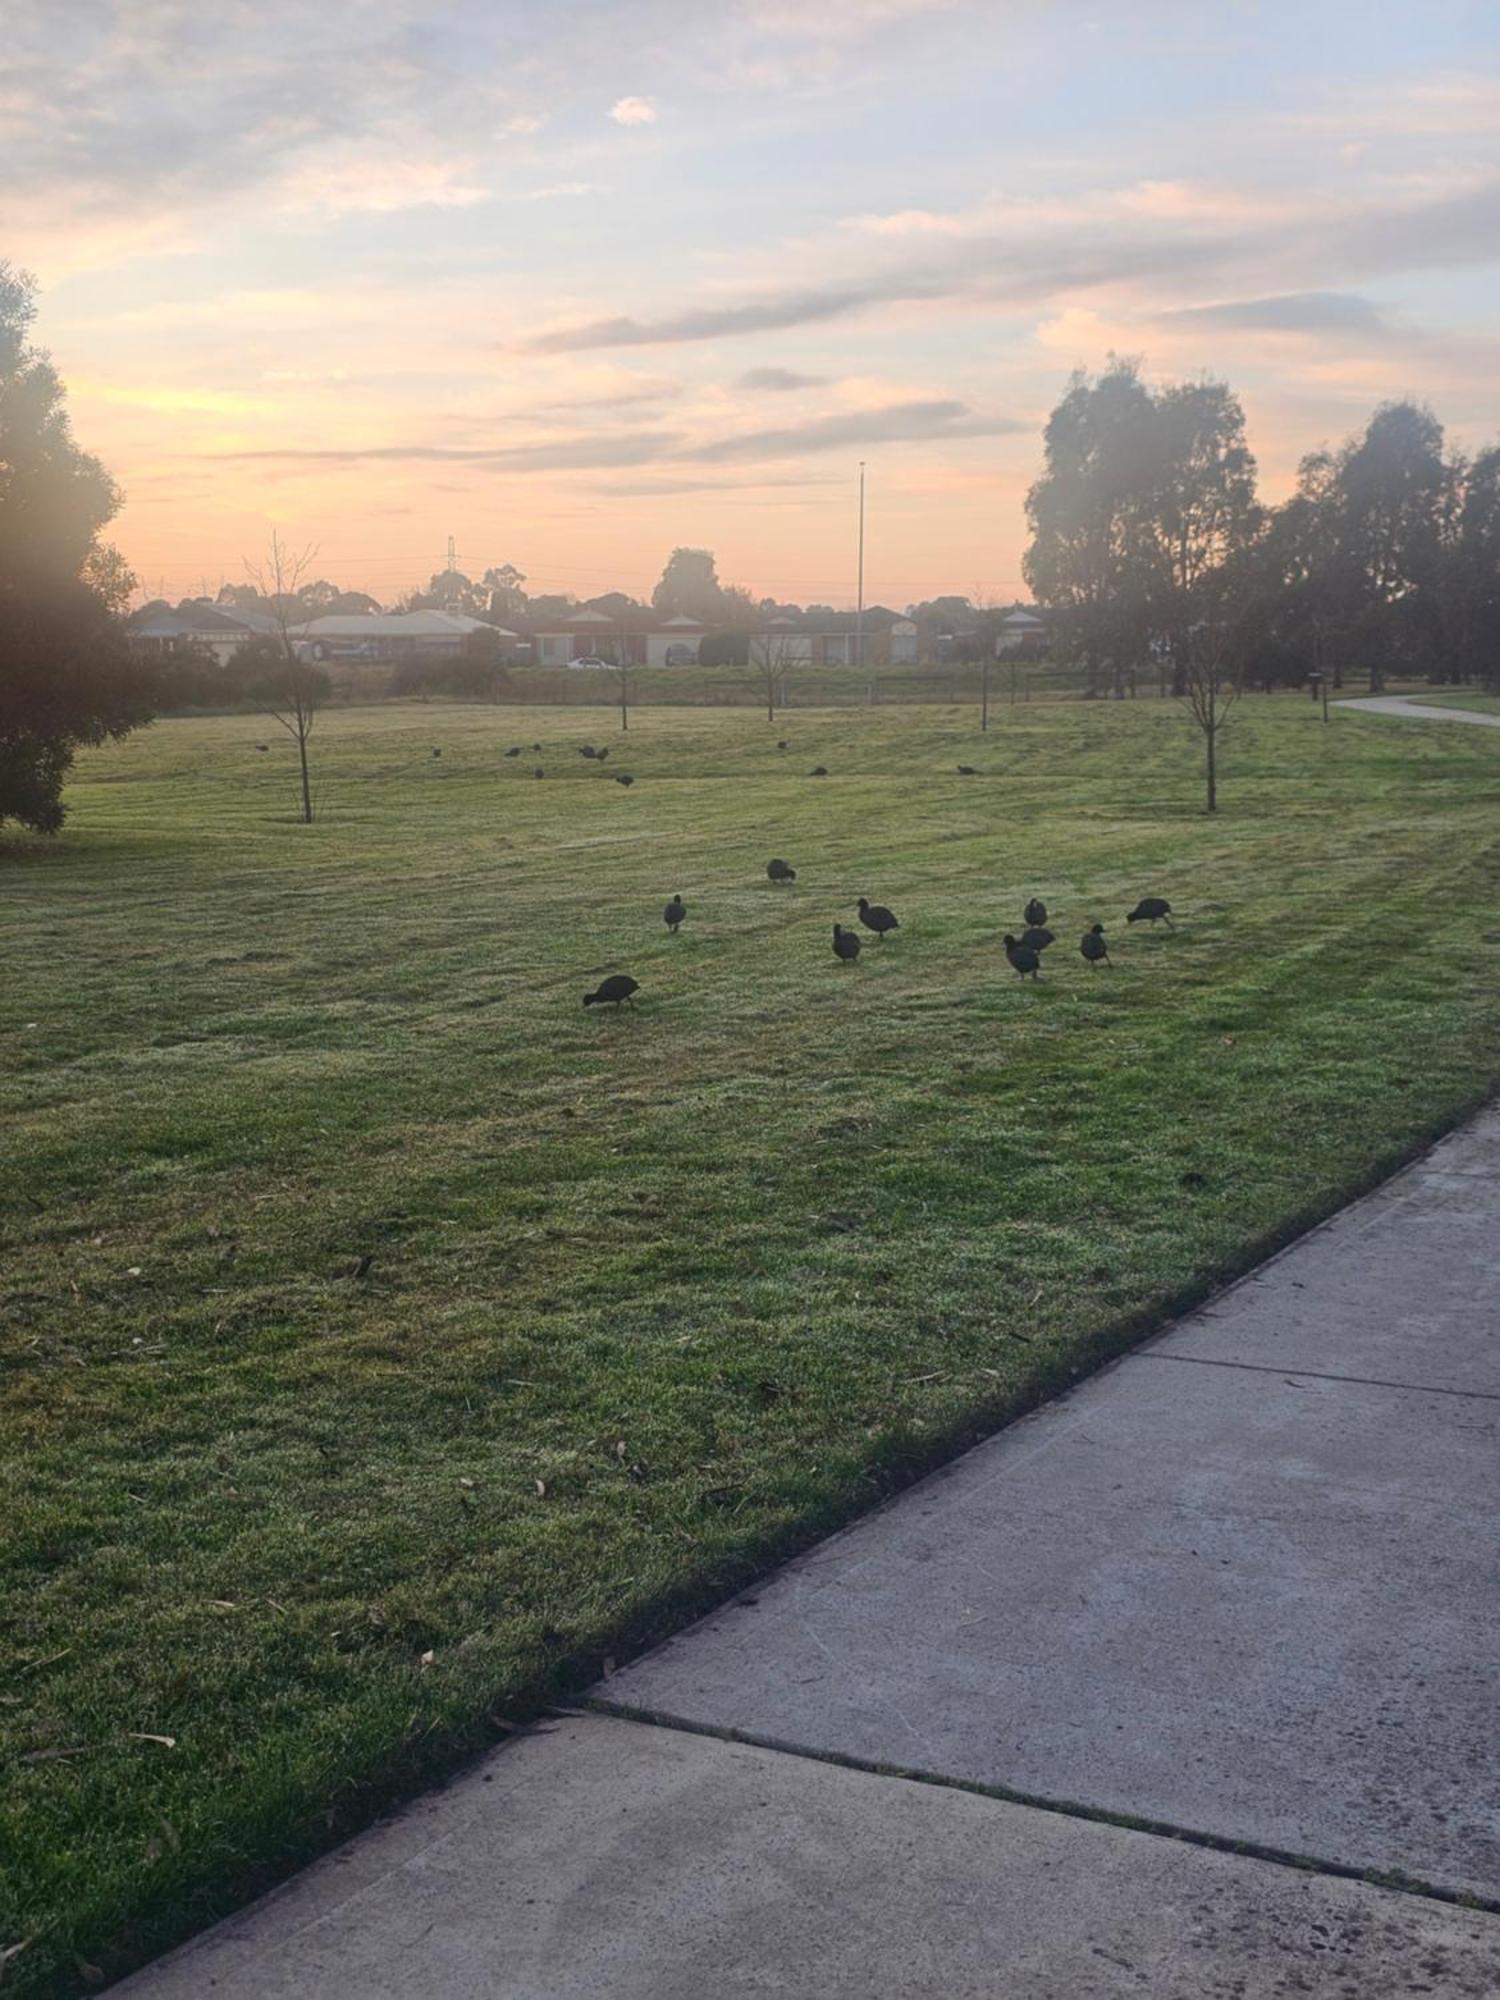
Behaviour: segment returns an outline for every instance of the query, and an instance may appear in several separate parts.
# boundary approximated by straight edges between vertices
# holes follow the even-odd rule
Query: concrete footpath
[[[282,1891],[115,1990],[136,2000],[395,2000],[575,2000],[575,1996],[982,1996],[989,2000],[1260,2000],[1260,1995],[1493,1997],[1500,1973],[1500,1114],[1493,1110],[1196,1314],[611,1679],[592,1712],[526,1737],[313,1868]]]
[[[1338,700],[1335,705],[1340,709],[1351,709],[1370,713],[1401,716],[1412,719],[1464,723],[1500,728],[1500,714],[1428,704],[1403,696],[1377,696]]]

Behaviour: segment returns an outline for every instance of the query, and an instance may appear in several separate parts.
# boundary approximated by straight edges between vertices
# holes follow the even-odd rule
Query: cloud
[[[1194,323],[1234,330],[1359,334],[1388,337],[1392,331],[1377,304],[1357,294],[1330,292],[1303,292],[1225,302],[1175,310],[1159,316],[1168,323]]]
[[[642,465],[673,454],[681,441],[676,433],[639,431],[588,435],[523,446],[444,447],[418,443],[360,447],[254,449],[211,454],[218,459],[236,462],[345,466],[385,463],[426,463],[482,466],[519,471],[573,470]]]
[[[684,343],[765,331],[775,331],[840,316],[889,294],[888,289],[874,285],[852,285],[842,289],[797,291],[743,304],[689,308],[651,322],[620,316],[558,328],[534,338],[526,345],[535,352],[557,353],[616,347]]]
[[[691,493],[707,493],[744,498],[746,488],[735,474],[725,478],[671,477],[653,479],[611,480],[606,488],[597,489],[614,497],[646,498]],[[843,487],[848,483],[842,476],[800,475],[763,476],[755,481],[755,492],[781,494],[785,489]],[[781,504],[773,499],[760,504]]]
[[[798,426],[741,433],[693,448],[683,456],[702,462],[785,457],[885,442],[930,441],[1018,432],[1030,427],[1014,419],[977,416],[964,403],[950,398],[907,401],[882,408],[843,412]]]
[[[745,11],[752,25],[764,32],[785,37],[840,41],[853,39],[920,16],[956,10],[960,0],[819,0],[819,4],[809,5],[803,0],[751,0]]]
[[[323,156],[315,163],[302,164],[285,182],[276,205],[287,214],[386,215],[420,207],[462,208],[489,199],[489,190],[472,179],[472,165],[419,155],[413,144],[383,137],[378,143]]]
[[[1030,427],[1010,418],[978,414],[956,399],[924,399],[838,413],[797,426],[749,431],[696,443],[679,432],[645,429],[592,433],[521,445],[444,446],[416,442],[352,447],[253,448],[198,454],[198,458],[297,467],[397,464],[471,466],[518,472],[543,472],[637,467],[659,463],[722,464],[796,457],[879,443],[930,442],[1013,433]]]
[[[639,96],[632,95],[619,98],[610,109],[609,116],[616,123],[626,127],[654,124],[657,119],[657,110],[652,100]]]
[[[749,369],[739,377],[736,386],[742,390],[757,392],[788,392],[821,385],[827,378],[798,372],[784,367],[767,366]]]
[[[1354,279],[1445,264],[1492,266],[1500,243],[1500,175],[1397,198],[1384,189],[1338,204],[1288,196],[1275,201],[1159,180],[1046,204],[992,204],[948,218],[950,229],[925,212],[920,230],[899,229],[893,255],[838,278],[781,286],[735,303],[713,298],[648,319],[622,315],[547,329],[526,343],[531,352],[552,353],[707,341],[816,324],[884,305],[958,301],[1005,310],[1113,289],[1138,295],[1145,286],[1222,294],[1230,284],[1307,275]],[[827,243],[801,246],[826,269],[832,254]]]
[[[1318,109],[1294,114],[1284,122],[1295,128],[1341,135],[1356,129],[1363,137],[1438,137],[1449,141],[1464,134],[1491,138],[1500,119],[1500,80],[1490,71],[1448,70],[1429,75],[1351,84],[1329,91]]]

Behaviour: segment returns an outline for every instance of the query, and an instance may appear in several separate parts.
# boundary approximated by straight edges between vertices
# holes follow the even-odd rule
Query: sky
[[[111,467],[127,497],[112,534],[152,596],[212,592],[260,558],[273,526],[335,582],[391,601],[444,566],[450,535],[466,572],[513,562],[535,592],[649,591],[673,545],[711,546],[722,579],[780,599],[848,605],[854,596],[858,462],[868,465],[866,599],[900,606],[947,590],[995,603],[1023,597],[1024,494],[1041,467],[1041,431],[1072,370],[1131,354],[1153,380],[1220,375],[1241,394],[1266,497],[1285,494],[1301,454],[1356,430],[1383,399],[1424,399],[1467,449],[1500,437],[1500,2],[1095,0],[611,0],[8,0],[0,102],[0,257],[35,274],[41,293],[37,334],[64,374],[77,438]]]

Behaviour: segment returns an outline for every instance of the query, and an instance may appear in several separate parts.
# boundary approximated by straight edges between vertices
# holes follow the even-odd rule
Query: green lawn
[[[403,706],[330,714],[315,741],[321,821],[298,826],[290,749],[255,718],[169,722],[81,761],[60,841],[0,840],[4,1463],[0,1931],[8,1994],[67,1991],[176,1940],[524,1714],[1059,1384],[1361,1188],[1488,1093],[1500,1072],[1500,746],[1493,732],[1320,713],[1306,698],[1245,698],[1225,746],[1222,815],[1201,815],[1196,740],[1174,707],[1154,701],[1017,706],[981,739],[971,710],[802,711],[773,728],[743,712],[649,710],[623,741],[598,714]],[[1033,891],[1049,902],[1060,937],[1035,987],[1008,971],[998,940]],[[828,943],[862,891],[897,908],[901,932],[844,968]],[[583,1011],[583,990],[615,968],[642,981],[636,1012]],[[1125,929],[1123,912],[1146,891],[1172,899],[1177,933]],[[1090,973],[1076,939],[1096,916],[1109,926],[1115,969]],[[678,889],[690,916],[672,940],[658,911]],[[590,736],[613,747],[603,774],[570,747]],[[789,889],[764,880],[773,853],[799,869]]]

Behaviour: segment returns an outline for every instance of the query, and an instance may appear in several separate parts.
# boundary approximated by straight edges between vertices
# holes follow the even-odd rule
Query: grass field
[[[774,729],[744,713],[650,710],[623,742],[587,713],[391,707],[329,715],[315,740],[320,821],[298,826],[290,749],[253,718],[167,723],[81,761],[61,841],[0,840],[4,1464],[0,1934],[7,1994],[73,1991],[179,1938],[524,1714],[1083,1369],[1362,1187],[1489,1092],[1500,1072],[1500,742],[1491,731],[1337,715],[1292,697],[1244,700],[1225,746],[1222,815],[1202,816],[1195,738],[1168,703],[1022,705],[980,739],[970,710],[799,713]],[[1016,981],[998,942],[1036,891],[1060,931],[1039,985]],[[903,929],[844,968],[828,943],[862,891],[897,908]],[[617,968],[643,983],[636,1011],[582,1010],[583,990]],[[1125,929],[1123,913],[1144,892],[1171,898],[1177,933]],[[1091,974],[1076,939],[1096,916],[1109,926],[1115,969]],[[675,940],[658,913],[674,889],[690,908]],[[612,744],[604,775],[573,750],[586,736]],[[779,891],[762,872],[775,853],[800,871]]]
[[[1424,701],[1436,706],[1463,709],[1485,713],[1500,713],[1500,695],[1479,691],[1450,691],[1419,693],[1411,695],[1413,700]]]

